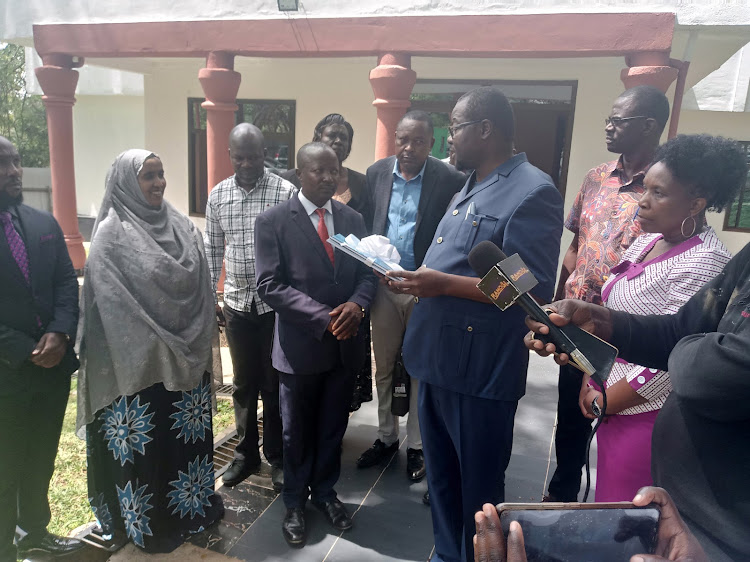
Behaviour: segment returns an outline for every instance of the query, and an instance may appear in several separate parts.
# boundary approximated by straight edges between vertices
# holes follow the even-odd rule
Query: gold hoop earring
[[[697,228],[697,223],[694,217],[695,216],[690,215],[683,220],[681,224],[681,235],[686,239],[690,238],[694,235]],[[684,232],[684,227],[685,223],[688,219],[692,219],[693,223],[693,227],[690,233],[691,234],[686,235]]]

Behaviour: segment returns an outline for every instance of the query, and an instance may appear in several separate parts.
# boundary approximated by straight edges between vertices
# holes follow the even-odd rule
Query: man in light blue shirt
[[[398,159],[394,162],[393,171],[393,180],[391,196],[388,212],[388,218],[387,237],[396,248],[401,256],[400,265],[405,269],[412,271],[416,269],[414,250],[414,237],[417,218],[417,211],[421,193],[426,160],[417,175],[407,179],[399,170],[399,163]]]
[[[451,198],[463,185],[465,177],[454,169],[429,155],[434,142],[432,120],[426,112],[414,111],[405,115],[397,126],[395,137],[396,155],[378,161],[367,170],[367,188],[373,199],[373,233],[387,236],[401,255],[400,265],[407,270],[415,270],[419,268],[439,222]],[[394,368],[400,357],[402,341],[414,302],[413,297],[393,293],[380,286],[372,306],[372,340],[376,363],[376,383],[378,398],[378,429],[376,442],[357,460],[358,467],[365,468],[377,465],[387,460],[397,451],[399,444],[398,417],[392,414],[392,392]],[[412,482],[424,478],[425,468],[417,411],[417,382],[413,378],[410,385],[409,412],[407,423],[407,475]]]

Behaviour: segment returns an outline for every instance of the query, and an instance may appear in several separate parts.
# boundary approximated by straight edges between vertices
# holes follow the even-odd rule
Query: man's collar
[[[298,193],[298,197],[300,202],[308,215],[313,215],[319,207],[313,203],[303,195],[301,189]],[[325,209],[327,211],[332,214],[332,206],[330,198],[321,208]]]
[[[412,181],[416,179],[422,177],[423,179],[427,161],[426,160],[418,174],[417,174],[410,180],[406,180],[401,173],[399,167],[399,163],[397,159],[394,162],[393,174],[403,180],[408,181]],[[429,160],[429,155],[428,158]]]
[[[621,154],[617,160],[610,163],[610,169],[608,170],[610,176],[616,173],[621,177],[624,172],[623,158]],[[650,162],[644,169],[633,174],[633,179],[632,177],[631,182],[637,178],[642,179],[645,175],[650,167]]]

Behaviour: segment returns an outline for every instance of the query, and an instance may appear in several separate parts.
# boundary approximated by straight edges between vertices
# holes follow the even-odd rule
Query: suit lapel
[[[19,220],[24,233],[26,250],[29,262],[30,280],[32,288],[35,286],[35,278],[39,275],[43,268],[40,262],[40,238],[42,233],[36,228],[35,222],[28,211],[24,206],[19,206]]]
[[[29,287],[14,257],[11,252],[5,233],[1,224],[0,225],[0,257],[0,261],[11,265],[8,269],[21,286]],[[17,207],[19,220],[24,234],[23,238],[27,249],[27,254],[29,258],[30,270],[33,273],[31,258],[29,254],[28,241],[30,234],[28,228],[21,218],[21,206]],[[26,223],[31,222],[26,220]]]
[[[328,267],[332,267],[329,257],[310,219],[298,198],[294,196],[291,208],[292,210],[292,219],[307,237],[321,259],[326,263]]]
[[[434,164],[428,155],[428,160],[426,161],[425,170],[422,179],[422,185],[420,195],[420,200],[418,206],[415,228],[415,235],[419,230],[422,219],[427,211],[430,199],[436,188],[437,180],[437,175]]]
[[[387,218],[392,190],[393,180],[393,168],[396,157],[390,157],[386,159],[383,168],[378,175],[375,198],[376,198],[375,208],[378,216],[374,217],[373,225],[382,225],[382,232],[379,234],[386,234],[387,222]]]

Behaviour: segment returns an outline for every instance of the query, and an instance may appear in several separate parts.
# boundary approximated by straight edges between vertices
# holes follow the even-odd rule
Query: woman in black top
[[[652,440],[652,475],[655,483],[668,491],[689,527],[698,538],[711,561],[750,560],[750,390],[750,248],[749,244],[727,264],[723,272],[697,292],[676,314],[641,316],[618,312],[578,300],[563,300],[549,306],[557,312],[549,317],[557,326],[571,322],[614,344],[624,359],[643,365],[669,371],[673,390],[657,417]],[[544,356],[555,352],[555,346],[534,340],[531,333],[526,336],[526,347]],[[528,328],[539,334],[548,334],[548,328],[527,318]],[[560,354],[555,358],[560,365],[568,362],[567,354]]]

